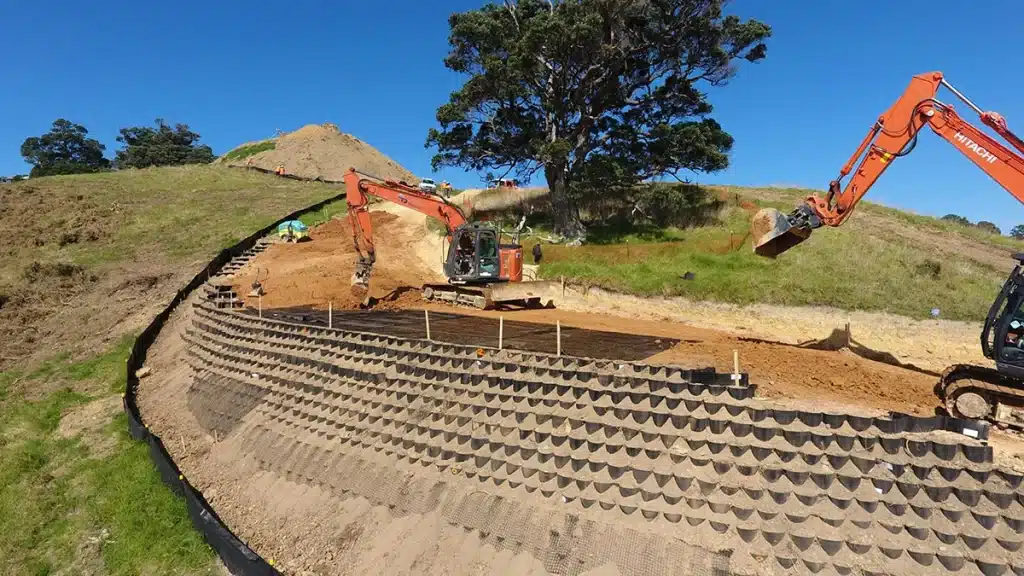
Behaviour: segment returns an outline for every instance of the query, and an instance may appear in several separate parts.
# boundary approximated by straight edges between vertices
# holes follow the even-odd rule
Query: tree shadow
[[[836,351],[847,350],[860,357],[870,360],[929,375],[939,377],[940,373],[920,367],[910,363],[903,362],[890,353],[874,349],[864,345],[853,338],[849,325],[839,328],[834,328],[826,338],[809,340],[795,344],[788,344],[753,338],[741,338],[742,340],[771,343],[799,348],[826,351]]]

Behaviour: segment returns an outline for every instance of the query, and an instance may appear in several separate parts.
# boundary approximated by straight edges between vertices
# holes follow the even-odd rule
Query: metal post
[[[332,315],[333,317],[333,305],[332,301],[329,301],[329,319],[328,317],[329,324],[329,328],[333,328]]]
[[[556,356],[561,356],[561,349],[562,351],[561,342],[561,334],[560,321],[556,320],[556,341],[557,343]]]
[[[503,349],[503,316],[499,316],[499,325],[498,348],[499,350]]]
[[[428,310],[424,310],[425,317],[426,335],[427,340],[430,341],[431,339],[430,329],[429,316],[429,312]]]

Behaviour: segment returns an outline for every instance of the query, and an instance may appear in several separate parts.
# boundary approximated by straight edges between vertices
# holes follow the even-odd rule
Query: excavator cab
[[[502,254],[504,251],[517,249],[521,252],[521,246],[515,245],[505,246],[500,244],[499,234],[494,228],[478,223],[469,223],[455,229],[445,266],[445,275],[454,283],[471,284],[476,283],[490,283],[509,280],[511,275],[509,270],[504,270]]]
[[[1009,276],[989,311],[984,324],[981,339],[982,348],[985,356],[995,361],[999,372],[1016,379],[1024,379],[1024,273],[1020,270],[1024,264],[1024,253],[1017,253],[1013,256],[1018,262]]]

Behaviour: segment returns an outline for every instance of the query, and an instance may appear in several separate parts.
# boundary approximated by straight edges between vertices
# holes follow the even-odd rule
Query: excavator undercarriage
[[[942,374],[935,386],[935,393],[949,414],[959,418],[982,420],[986,420],[1005,427],[1024,429],[1024,389],[1020,380],[1007,376],[992,368],[967,364],[956,364],[948,367]]]

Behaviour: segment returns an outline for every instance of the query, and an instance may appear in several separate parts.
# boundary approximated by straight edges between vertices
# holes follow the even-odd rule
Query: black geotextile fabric
[[[184,497],[189,515],[193,525],[216,552],[231,573],[240,576],[259,576],[280,574],[277,570],[240,540],[220,519],[200,492],[188,482],[165,448],[161,439],[146,427],[137,405],[138,379],[135,374],[144,365],[147,352],[168,319],[177,306],[232,259],[253,247],[259,239],[273,232],[279,224],[297,218],[306,213],[318,211],[329,203],[345,198],[342,193],[290,214],[222,251],[182,289],[142,332],[135,342],[126,364],[127,380],[123,403],[128,419],[129,434],[134,439],[148,443],[150,455],[163,481],[174,493]]]

